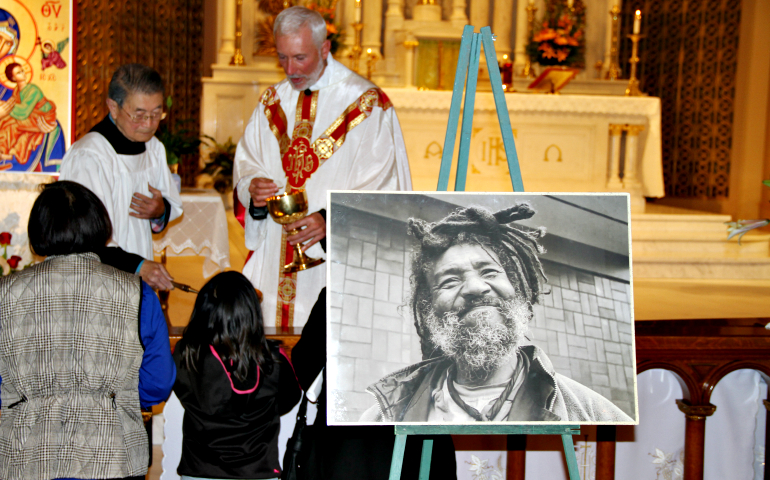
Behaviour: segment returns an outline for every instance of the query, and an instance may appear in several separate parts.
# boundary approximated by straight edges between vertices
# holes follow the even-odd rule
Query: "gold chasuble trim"
[[[302,189],[312,174],[344,144],[347,133],[360,124],[370,115],[376,106],[386,110],[393,106],[386,94],[378,88],[373,88],[366,91],[354,102],[311,144],[313,130],[317,109],[319,90],[308,96],[302,90],[297,101],[294,130],[290,141],[287,132],[287,120],[275,88],[271,86],[266,90],[261,99],[270,129],[279,143],[283,167],[287,180],[286,192],[292,192]],[[285,230],[282,234],[279,268],[276,326],[284,328],[293,326],[294,304],[297,293],[297,273],[283,273],[283,265],[292,263],[294,250],[288,243]]]

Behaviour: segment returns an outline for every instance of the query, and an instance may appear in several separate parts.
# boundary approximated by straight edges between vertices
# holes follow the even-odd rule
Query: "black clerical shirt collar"
[[[118,155],[138,155],[146,152],[146,146],[144,142],[133,142],[123,135],[117,127],[109,113],[104,119],[93,127],[89,132],[95,132],[101,134],[111,145]]]

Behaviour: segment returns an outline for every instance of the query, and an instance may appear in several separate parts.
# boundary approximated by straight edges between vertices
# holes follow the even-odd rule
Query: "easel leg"
[[[573,440],[571,434],[563,434],[562,439],[568,470],[570,480],[580,480],[580,478],[574,446]]]
[[[596,480],[614,480],[615,476],[616,426],[612,425],[599,425],[597,428],[597,444],[596,467]]]
[[[429,480],[432,454],[433,440],[431,439],[425,439],[423,442],[423,446],[422,450],[420,467],[419,476],[418,480]]]
[[[389,476],[389,480],[400,480],[403,463],[407,434],[397,434],[395,440],[392,460],[390,472]]]
[[[524,480],[526,468],[526,451],[527,435],[507,435],[507,461],[506,476],[507,480]]]

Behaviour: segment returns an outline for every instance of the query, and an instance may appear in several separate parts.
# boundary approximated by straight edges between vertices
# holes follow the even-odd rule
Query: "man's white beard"
[[[425,323],[431,335],[431,341],[442,350],[444,354],[454,359],[459,370],[471,379],[482,381],[487,378],[501,366],[509,362],[515,354],[527,329],[527,324],[532,315],[527,302],[515,299],[511,301],[501,301],[497,308],[505,323],[491,317],[493,312],[487,309],[475,310],[466,314],[462,321],[458,312],[447,312],[440,319],[432,309],[426,317]]]
[[[289,82],[292,87],[296,90],[304,90],[308,89],[316,83],[320,78],[326,65],[326,62],[320,58],[320,51],[319,54],[319,61],[315,70],[310,74],[306,76],[302,75],[296,75],[287,77],[290,79],[297,78],[304,78],[305,80],[304,84],[300,87],[295,87],[291,81]]]

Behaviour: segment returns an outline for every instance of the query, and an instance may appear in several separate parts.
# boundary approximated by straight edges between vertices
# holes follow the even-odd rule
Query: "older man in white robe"
[[[253,252],[242,271],[264,295],[263,310],[267,325],[274,320],[276,326],[303,326],[319,293],[326,283],[326,268],[322,266],[290,274],[282,273],[282,266],[290,261],[293,244],[304,243],[307,255],[315,258],[326,257],[322,243],[326,233],[325,214],[328,190],[411,190],[411,180],[404,142],[397,116],[387,96],[373,84],[334,60],[330,53],[330,43],[326,38],[326,25],[319,14],[303,7],[292,7],[279,14],[275,21],[274,32],[279,61],[287,75],[285,80],[267,89],[253,114],[236,151],[234,178],[238,200],[247,210],[245,217],[245,246]],[[306,189],[310,215],[283,228],[267,216],[265,199],[282,191]],[[301,227],[300,233],[287,237],[286,231]]]
[[[182,214],[182,202],[167,165],[164,146],[154,135],[165,114],[163,110],[164,89],[160,75],[152,68],[138,64],[129,64],[118,67],[109,84],[107,104],[110,113],[88,133],[72,145],[61,162],[60,179],[75,181],[85,186],[98,196],[108,211],[113,227],[113,235],[110,244],[134,255],[108,259],[104,255],[115,256],[118,252],[114,250],[99,253],[103,261],[118,268],[138,273],[152,287],[167,290],[173,289],[172,278],[163,266],[153,261],[152,233],[161,232],[168,223]]]

